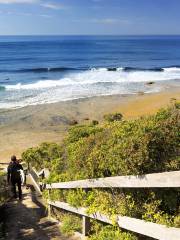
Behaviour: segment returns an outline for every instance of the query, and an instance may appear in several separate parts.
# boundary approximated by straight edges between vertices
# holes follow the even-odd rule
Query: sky
[[[126,35],[173,34],[177,35],[180,34],[180,0],[0,0],[0,35]]]

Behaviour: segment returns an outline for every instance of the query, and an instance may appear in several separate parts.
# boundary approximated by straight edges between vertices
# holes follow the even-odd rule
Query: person
[[[17,184],[18,189],[18,193],[20,201],[22,198],[22,191],[21,186],[22,182],[21,177],[21,170],[23,170],[23,168],[21,164],[17,161],[16,156],[12,156],[11,159],[11,161],[8,167],[7,172],[7,179],[8,183],[11,183],[12,185],[12,190],[14,198],[17,198],[16,186]]]

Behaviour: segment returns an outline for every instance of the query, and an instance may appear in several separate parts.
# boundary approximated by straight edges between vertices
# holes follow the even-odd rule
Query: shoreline
[[[9,161],[10,156],[14,154],[19,157],[23,150],[38,145],[39,143],[47,141],[60,143],[64,137],[70,125],[71,121],[75,120],[79,123],[82,124],[90,122],[93,120],[103,121],[103,115],[111,112],[121,112],[125,119],[129,119],[152,114],[156,112],[159,108],[167,106],[171,102],[175,100],[180,100],[180,87],[163,89],[163,91],[155,93],[147,93],[117,95],[99,96],[98,97],[84,98],[62,102],[38,105],[28,106],[23,108],[13,109],[0,109],[0,162],[4,162]]]

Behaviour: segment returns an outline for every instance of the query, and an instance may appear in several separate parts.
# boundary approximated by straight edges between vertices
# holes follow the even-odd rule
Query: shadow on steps
[[[24,194],[23,195],[23,200],[19,201],[15,200],[8,202],[4,208],[5,224],[5,233],[4,240],[39,240],[62,239],[59,230],[58,224],[47,219],[47,213],[46,209],[42,203],[40,198],[37,195],[32,185],[29,185],[29,189],[23,190]]]

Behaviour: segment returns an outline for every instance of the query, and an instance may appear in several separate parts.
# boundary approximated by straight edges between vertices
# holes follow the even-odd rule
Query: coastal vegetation
[[[0,240],[2,239],[3,240],[5,235],[4,222],[4,205],[6,202],[8,198],[8,195],[6,191],[5,190],[6,186],[6,182],[5,180],[6,176],[5,172],[0,171]]]
[[[6,176],[5,172],[0,171],[0,206],[4,204],[7,199],[7,194],[5,192],[6,185],[6,181],[5,180]]]
[[[45,167],[49,169],[51,173],[46,182],[54,182],[69,181],[82,179],[126,175],[140,175],[159,172],[180,170],[180,103],[174,103],[169,107],[160,110],[154,115],[132,120],[124,120],[122,115],[118,113],[106,115],[103,123],[99,124],[77,125],[70,128],[67,136],[61,145],[54,143],[43,143],[37,147],[29,149],[22,154],[23,160],[29,163],[33,166],[38,169]],[[88,208],[88,213],[100,212],[108,215],[114,220],[116,215],[129,216],[160,224],[164,224],[168,226],[180,227],[180,189],[110,189],[93,189],[86,191],[81,189],[73,190],[52,190],[50,194],[51,199],[63,201],[67,202],[73,206],[79,207],[82,206]],[[134,240],[139,238],[134,234],[118,230],[115,221],[113,226],[104,225],[93,221],[90,239],[93,240],[98,238],[99,240],[112,239]],[[68,215],[65,220],[65,230],[70,227]],[[47,196],[46,191],[43,196]]]

